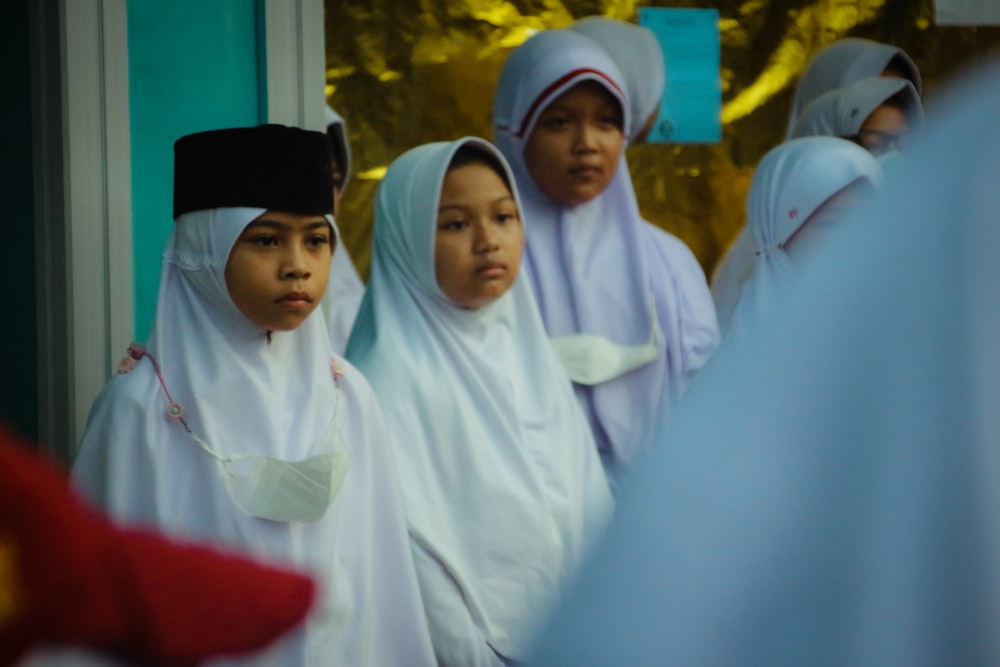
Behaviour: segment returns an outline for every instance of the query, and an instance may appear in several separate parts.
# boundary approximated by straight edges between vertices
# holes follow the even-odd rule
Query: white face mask
[[[292,462],[265,456],[239,455],[221,461],[225,469],[225,482],[230,494],[246,513],[258,518],[287,522],[294,521],[309,522],[321,519],[331,504],[342,483],[350,461],[349,453],[344,449],[330,453],[317,455],[304,460]]]
[[[658,352],[658,346],[663,337],[659,325],[654,301],[650,297],[651,330],[648,342],[640,345],[620,345],[597,335],[581,334],[550,338],[551,343],[569,378],[578,384],[595,385],[608,381],[649,363],[656,359]]]
[[[221,464],[224,471],[224,480],[229,493],[246,513],[257,518],[286,522],[311,522],[321,518],[332,503],[343,481],[350,462],[349,451],[338,446],[340,438],[340,391],[338,383],[334,413],[321,445],[323,453],[298,461],[290,461],[262,455],[239,454],[224,458],[219,455],[191,430],[180,415],[170,413],[179,419],[187,432],[204,451]]]
[[[341,396],[338,369],[333,368],[336,398],[332,417],[324,435],[320,449],[324,452],[299,461],[290,461],[262,455],[239,454],[224,458],[217,453],[191,429],[184,417],[182,406],[171,399],[165,385],[157,363],[140,344],[134,343],[129,349],[129,355],[119,367],[119,372],[127,372],[144,356],[149,358],[167,397],[171,402],[168,413],[207,454],[221,464],[227,489],[233,498],[247,514],[258,518],[286,522],[296,521],[307,522],[315,521],[323,517],[340,489],[350,462],[350,452],[341,446]]]

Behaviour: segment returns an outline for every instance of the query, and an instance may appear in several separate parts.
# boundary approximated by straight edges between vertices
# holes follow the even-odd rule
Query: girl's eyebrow
[[[248,228],[253,228],[264,227],[285,230],[292,229],[292,226],[279,220],[265,219],[258,219],[248,224]],[[328,226],[329,223],[325,220],[317,220],[306,225],[306,229],[310,230],[322,227]]]
[[[290,226],[277,220],[265,219],[257,219],[248,224],[248,228],[256,228],[263,227],[281,229],[286,229]]]
[[[438,209],[438,213],[440,214],[448,210],[456,209],[461,210],[465,210],[469,206],[462,204],[448,204],[450,205],[443,206]],[[488,202],[491,206],[508,200],[514,201],[513,195],[505,195]]]

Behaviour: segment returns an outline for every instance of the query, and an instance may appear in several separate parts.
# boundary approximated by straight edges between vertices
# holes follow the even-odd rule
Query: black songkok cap
[[[174,143],[174,189],[173,218],[192,211],[226,207],[254,207],[308,215],[332,214],[333,208],[332,180],[328,139],[324,133],[273,124],[208,131],[183,136]]]

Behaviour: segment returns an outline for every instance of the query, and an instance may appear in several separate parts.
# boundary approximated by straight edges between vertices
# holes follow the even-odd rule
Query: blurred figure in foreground
[[[1000,223],[1000,131],[994,118],[1000,106],[1000,62],[996,61],[955,90],[884,189],[830,234],[827,251],[808,266],[780,304],[781,315],[758,325],[738,346],[725,343],[691,388],[674,421],[621,499],[617,521],[552,624],[543,632],[530,665],[687,665],[867,665],[1000,665],[1000,410]]]

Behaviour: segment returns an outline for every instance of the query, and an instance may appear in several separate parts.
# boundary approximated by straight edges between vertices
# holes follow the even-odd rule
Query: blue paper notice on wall
[[[715,9],[646,8],[639,8],[639,23],[653,31],[659,40],[663,52],[666,74],[665,86],[658,118],[648,138],[649,142],[690,143],[718,143],[721,139],[721,98],[719,16]]]

